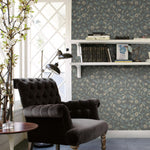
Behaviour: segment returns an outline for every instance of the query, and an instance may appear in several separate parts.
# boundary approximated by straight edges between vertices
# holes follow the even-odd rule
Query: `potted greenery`
[[[0,107],[0,111],[2,123],[6,123],[8,121],[13,121],[13,102],[14,104],[13,97],[13,87],[12,83],[13,73],[13,69],[16,63],[17,59],[17,55],[15,55],[14,51],[14,47],[19,40],[23,39],[21,38],[26,39],[26,35],[27,35],[25,31],[29,29],[29,28],[26,23],[26,20],[31,12],[32,14],[33,12],[30,5],[31,1],[35,3],[39,0],[0,0],[0,37],[1,35],[0,42],[0,49],[2,52],[0,58]],[[2,55],[3,53],[3,57],[2,59]]]

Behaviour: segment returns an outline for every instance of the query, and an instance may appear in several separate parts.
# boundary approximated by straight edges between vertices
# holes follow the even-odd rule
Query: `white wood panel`
[[[150,130],[109,130],[106,135],[108,139],[109,138],[150,138]]]

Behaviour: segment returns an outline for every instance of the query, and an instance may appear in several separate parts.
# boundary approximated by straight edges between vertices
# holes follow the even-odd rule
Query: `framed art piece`
[[[116,54],[117,58],[115,59],[120,60],[128,60],[128,44],[117,44],[117,50]]]

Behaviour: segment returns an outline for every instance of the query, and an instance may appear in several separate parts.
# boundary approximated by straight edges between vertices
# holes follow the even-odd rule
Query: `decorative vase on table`
[[[0,130],[2,127],[3,122],[2,119],[2,111],[0,109]]]
[[[12,85],[13,69],[17,62],[17,55],[14,54],[14,48],[17,42],[22,40],[22,39],[26,40],[27,33],[25,31],[29,30],[29,28],[27,24],[26,25],[26,20],[29,16],[30,13],[33,13],[32,8],[30,5],[31,1],[33,3],[37,3],[38,0],[9,0],[0,0],[0,55],[0,105],[0,115],[1,119],[0,124],[4,129],[13,128],[13,106],[14,102],[13,97],[13,83]]]
[[[1,91],[0,101],[1,99],[0,112],[0,124],[1,128],[6,129],[10,129],[14,127],[13,118],[13,94],[11,90],[8,91],[11,91],[11,95],[10,93],[8,94],[4,93],[6,94],[3,93],[5,90],[4,91],[5,87],[4,85],[3,88],[2,86],[0,91]],[[10,85],[7,87],[11,87]]]

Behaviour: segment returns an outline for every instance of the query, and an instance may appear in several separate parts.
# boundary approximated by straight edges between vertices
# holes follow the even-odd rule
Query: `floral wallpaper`
[[[72,96],[73,100],[86,99],[95,98],[100,99],[101,105],[99,111],[100,118],[106,120],[109,125],[109,129],[114,130],[150,130],[150,66],[106,66],[105,67],[99,66],[93,66],[89,67],[82,67],[82,76],[79,80],[76,75],[76,68],[72,66]],[[135,37],[148,36],[150,37],[150,0],[106,0],[72,0],[72,39],[85,39],[88,34],[93,32],[104,32],[110,34],[111,38],[115,38],[115,36],[128,36],[131,38]],[[150,46],[146,45],[132,45],[135,50],[138,46],[139,54],[135,53],[132,53],[132,58],[137,57],[139,61],[145,61],[148,57],[148,53],[150,50]],[[73,45],[72,48],[73,58],[73,62],[77,62],[81,60],[76,55],[76,46]],[[115,59],[115,53],[116,45],[109,45],[113,59]]]

